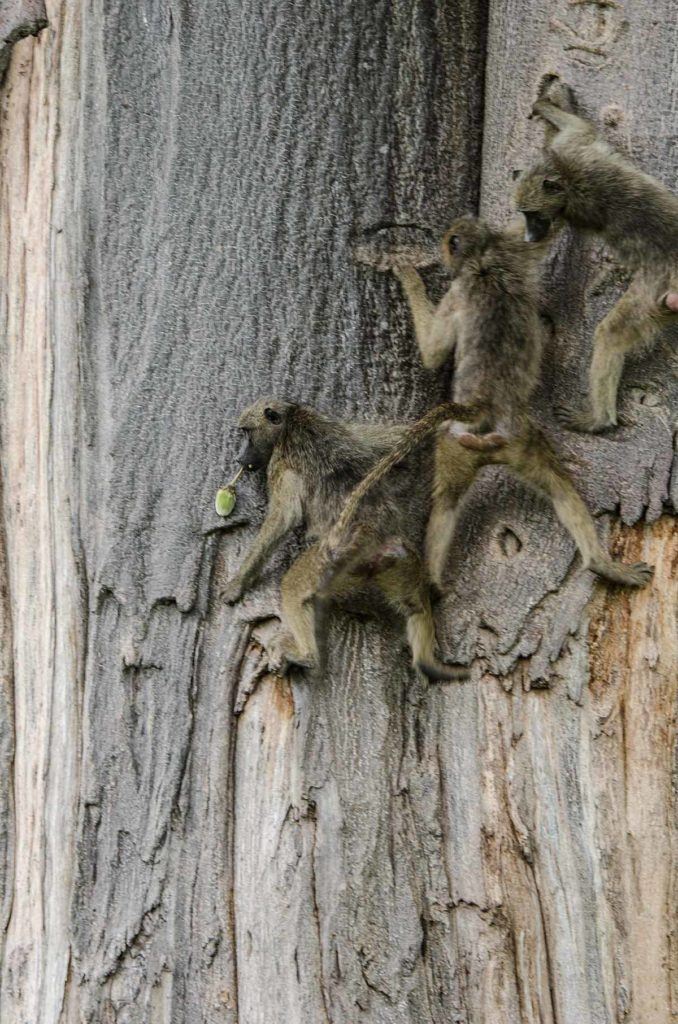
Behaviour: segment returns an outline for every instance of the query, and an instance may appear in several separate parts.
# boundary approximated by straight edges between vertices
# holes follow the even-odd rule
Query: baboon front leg
[[[436,314],[436,308],[427,295],[425,284],[420,274],[413,266],[394,267],[393,272],[400,282],[411,310],[416,338],[423,364],[428,369],[438,369],[449,356],[454,347],[454,338],[449,317],[444,324]]]
[[[408,302],[412,314],[417,340],[421,337],[427,337],[430,333],[434,317],[435,307],[428,296],[425,284],[419,272],[412,266],[393,267],[393,273],[399,280]]]
[[[593,355],[589,373],[589,389],[587,407],[580,412],[563,411],[563,421],[572,429],[595,433],[617,425],[617,396],[625,359],[630,352],[640,350],[648,346],[661,328],[661,309],[657,303],[650,304],[647,297],[632,286],[599,324],[594,335]]]
[[[287,471],[277,483],[275,490],[269,495],[269,508],[265,519],[237,574],[227,583],[220,593],[221,599],[228,603],[236,603],[256,579],[261,569],[280,541],[290,530],[301,524],[303,517],[300,496],[300,484],[296,474]]]
[[[283,672],[291,665],[313,669],[319,665],[319,654],[316,639],[316,627],[313,597],[317,585],[320,561],[317,543],[303,553],[292,565],[281,581],[281,611],[282,621],[280,633],[272,645],[269,654],[269,666],[272,671]]]
[[[412,664],[431,680],[459,680],[468,678],[470,674],[468,667],[451,663],[444,663],[436,657],[436,636],[429,592],[429,583],[425,568],[420,558],[413,552],[409,552],[401,559],[395,561],[379,574],[377,582],[390,604],[406,618],[406,633],[412,656]]]
[[[556,469],[551,458],[545,455],[542,461],[533,452],[519,456],[510,463],[515,473],[536,491],[549,498],[560,521],[572,537],[581,555],[584,567],[613,583],[633,587],[645,587],[650,581],[654,571],[652,567],[642,562],[629,565],[614,561],[602,547],[598,538],[594,521],[584,502],[565,471]]]
[[[588,144],[594,141],[597,133],[593,125],[576,114],[570,109],[565,109],[552,100],[560,100],[565,105],[565,94],[549,98],[545,96],[541,97],[533,107],[533,113],[541,118],[546,124],[546,142],[555,153],[560,149],[566,150],[573,146],[581,144]],[[571,98],[566,102],[571,107]],[[562,90],[567,88],[561,85]]]

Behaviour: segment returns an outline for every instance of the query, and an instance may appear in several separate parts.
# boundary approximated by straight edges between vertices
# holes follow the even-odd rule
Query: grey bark
[[[624,407],[632,424],[613,438],[578,439],[557,430],[551,405],[581,390],[594,324],[619,291],[619,272],[599,248],[565,237],[546,275],[545,318],[552,325],[538,415],[573,460],[578,484],[622,556],[658,563],[652,592],[628,596],[594,588],[549,508],[499,471],[484,474],[469,496],[450,564],[450,593],[439,610],[445,648],[475,666],[467,685],[428,688],[409,671],[396,624],[334,616],[327,675],[320,684],[267,676],[263,652],[278,616],[277,581],[300,539],[275,558],[261,583],[236,610],[221,606],[215,594],[240,561],[264,508],[259,485],[250,480],[227,527],[213,513],[213,493],[234,468],[236,411],[264,392],[290,395],[344,416],[412,418],[448,393],[450,374],[428,375],[418,364],[406,308],[395,282],[352,264],[350,243],[375,224],[416,223],[439,233],[456,213],[479,208],[498,223],[508,216],[512,173],[538,153],[539,128],[526,120],[542,74],[558,71],[574,86],[584,109],[646,168],[674,187],[677,28],[670,0],[647,4],[496,2],[253,3],[52,3],[47,31],[15,46],[2,94],[2,319],[0,621],[0,906],[6,908],[0,1002],[2,1021],[49,1024],[354,1023],[666,1024],[676,1018],[675,708],[678,673],[675,501],[675,337],[625,374]]]

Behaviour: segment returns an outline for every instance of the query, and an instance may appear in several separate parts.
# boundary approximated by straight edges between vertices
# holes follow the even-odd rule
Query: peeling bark
[[[440,232],[455,214],[478,207],[497,223],[508,215],[512,172],[537,154],[540,129],[526,118],[542,74],[559,71],[574,86],[583,108],[647,169],[675,187],[676,25],[671,4],[498,2],[263,5],[255,3],[51,3],[47,31],[15,44],[2,88],[0,376],[0,908],[3,924],[0,1017],[11,1024],[171,1024],[201,1020],[229,1024],[450,1024],[665,1024],[678,1018],[676,935],[677,480],[675,338],[626,372],[622,394],[630,425],[610,438],[579,438],[560,432],[549,410],[582,387],[594,324],[618,293],[621,276],[600,247],[564,237],[545,276],[549,344],[537,415],[573,462],[578,483],[618,556],[657,564],[654,586],[638,595],[607,591],[582,570],[550,509],[497,469],[483,473],[467,499],[439,617],[443,644],[475,667],[469,684],[429,687],[411,673],[396,624],[334,616],[328,671],[321,683],[267,675],[263,650],[278,620],[277,580],[297,546],[276,555],[262,582],[236,610],[221,606],[215,594],[239,561],[263,510],[263,493],[250,481],[226,527],[213,513],[212,497],[234,460],[236,411],[263,392],[287,393],[346,416],[412,418],[449,393],[449,377],[419,367],[405,305],[395,282],[352,264],[351,243],[374,225],[401,222]]]
[[[12,48],[15,43],[29,35],[37,35],[47,24],[44,0],[3,0],[0,10],[0,81],[1,83],[8,65]]]

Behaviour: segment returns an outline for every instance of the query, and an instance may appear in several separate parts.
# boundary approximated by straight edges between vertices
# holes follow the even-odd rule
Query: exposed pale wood
[[[35,35],[47,25],[44,0],[3,0],[0,4],[0,82],[5,72],[10,56],[12,47],[17,41],[29,35]]]
[[[576,478],[621,556],[657,563],[657,581],[643,594],[609,593],[583,573],[551,511],[498,471],[486,474],[468,498],[440,617],[446,648],[475,663],[467,684],[429,688],[411,674],[395,625],[335,616],[326,679],[283,682],[264,673],[262,651],[277,623],[277,581],[295,546],[276,557],[260,586],[236,610],[220,606],[215,593],[240,559],[262,509],[262,494],[250,480],[226,529],[213,513],[213,494],[233,467],[236,410],[266,390],[291,394],[346,415],[412,417],[447,393],[448,375],[427,375],[418,365],[406,309],[395,282],[351,262],[352,242],[377,224],[416,223],[435,231],[476,203],[497,222],[508,215],[511,172],[537,154],[540,129],[525,118],[543,73],[559,71],[574,85],[583,107],[658,175],[675,187],[676,24],[671,1],[545,5],[509,0],[481,2],[267,5],[252,3],[52,3],[47,30],[15,45],[2,90],[0,249],[3,281],[0,339],[0,904],[5,920],[0,997],[1,1024],[222,1024],[497,1024],[666,1024],[677,1019],[675,751],[678,668],[675,502],[675,350],[668,342],[626,374],[622,395],[634,425],[610,440],[564,437],[549,416],[551,399],[575,394],[584,376],[592,327],[619,287],[595,282],[607,260],[597,247],[565,239],[554,259],[546,302],[554,324],[539,415],[576,460]]]

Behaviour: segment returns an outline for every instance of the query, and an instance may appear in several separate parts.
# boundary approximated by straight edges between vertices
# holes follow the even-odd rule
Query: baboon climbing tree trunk
[[[350,244],[375,225],[417,224],[439,234],[455,215],[478,208],[496,223],[508,218],[513,175],[538,153],[541,127],[527,118],[543,74],[559,73],[572,85],[583,109],[647,170],[676,188],[677,26],[673,1],[388,0],[287,3],[228,0],[50,1],[5,0],[0,11],[7,66],[1,92],[0,519],[0,1017],[4,1024],[449,1024],[664,1024],[677,1019],[676,700],[678,686],[675,410],[678,404],[674,337],[626,371],[621,399],[628,425],[609,438],[563,435],[550,410],[584,388],[593,327],[623,286],[623,273],[600,247],[567,235],[545,273],[544,319],[549,341],[537,415],[571,461],[578,485],[617,555],[657,565],[653,586],[640,593],[611,592],[582,570],[551,509],[499,470],[484,471],[466,500],[438,614],[444,648],[474,666],[468,683],[430,686],[411,672],[396,623],[333,616],[325,678],[281,680],[266,673],[264,652],[278,615],[277,583],[296,546],[274,559],[260,586],[233,609],[216,598],[263,514],[261,484],[249,479],[228,522],[213,513],[213,492],[235,472],[235,412],[265,392],[300,399],[340,415],[412,419],[449,394],[449,377],[419,367],[409,319],[397,282],[353,263]]]

